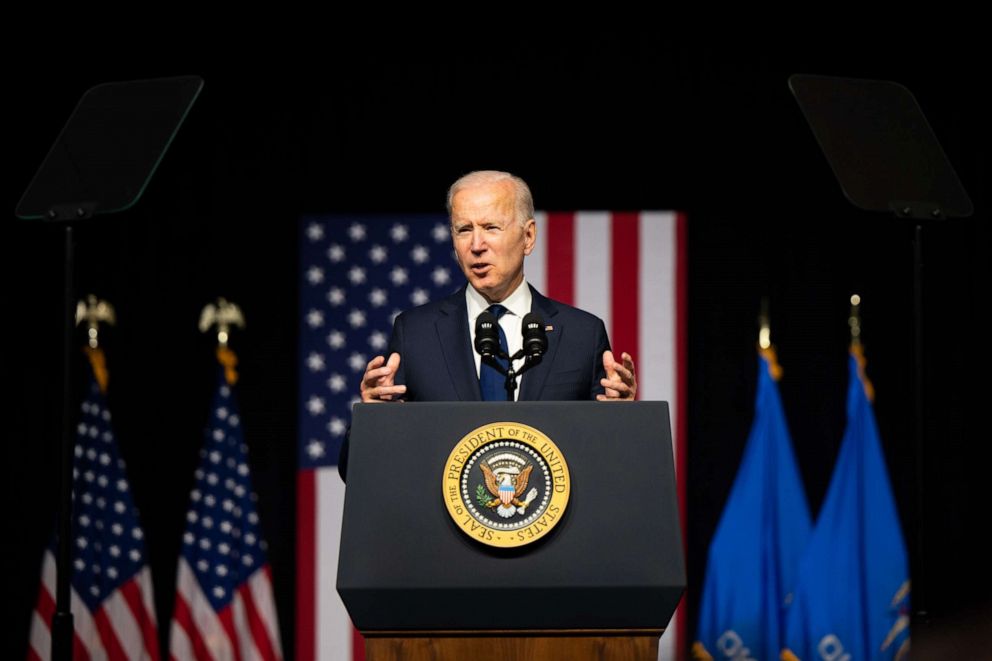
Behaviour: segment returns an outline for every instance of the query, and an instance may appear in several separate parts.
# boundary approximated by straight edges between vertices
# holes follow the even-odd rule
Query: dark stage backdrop
[[[595,41],[538,44],[520,39],[488,57],[466,42],[427,50],[371,40],[360,47],[229,55],[143,58],[132,50],[101,58],[75,56],[50,66],[15,61],[8,81],[6,218],[0,230],[0,255],[8,304],[2,370],[8,392],[2,414],[4,623],[2,658],[24,658],[42,551],[52,532],[60,391],[61,236],[59,228],[14,220],[14,205],[83,91],[100,82],[193,73],[205,76],[205,89],[141,202],[131,211],[79,226],[79,288],[111,300],[119,315],[118,327],[103,332],[111,376],[109,403],[146,533],[163,641],[172,609],[174,576],[187,502],[213,383],[213,341],[196,330],[200,307],[220,294],[242,305],[249,327],[232,339],[241,360],[240,398],[263,529],[268,540],[285,649],[291,657],[294,616],[296,384],[296,219],[303,211],[430,212],[442,211],[447,184],[471,168],[509,169],[529,180],[540,209],[681,209],[689,218],[689,481],[688,560],[692,634],[709,543],[734,476],[751,419],[756,373],[756,317],[762,295],[770,298],[773,335],[785,373],[780,389],[813,513],[824,497],[844,425],[848,297],[854,291],[863,296],[863,325],[880,429],[913,563],[914,599],[924,589],[936,629],[988,605],[992,571],[979,537],[988,519],[988,346],[982,312],[987,300],[989,242],[987,114],[978,98],[979,49],[959,44],[908,54],[845,44],[842,49],[667,46],[663,38],[600,35]],[[797,72],[896,80],[913,90],[976,205],[974,218],[926,225],[926,458],[922,483],[915,475],[913,442],[912,225],[854,209],[846,202],[785,84]],[[926,574],[922,575],[914,534],[925,524]],[[922,518],[913,510],[921,489],[927,503]]]

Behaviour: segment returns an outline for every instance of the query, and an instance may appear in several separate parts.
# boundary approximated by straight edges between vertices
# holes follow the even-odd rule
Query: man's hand
[[[624,400],[631,401],[635,399],[637,387],[634,365],[632,358],[627,352],[622,353],[623,364],[617,363],[611,351],[607,350],[603,355],[603,365],[607,375],[601,382],[605,389],[605,394],[597,395],[597,401],[619,401]]]
[[[381,355],[372,359],[368,364],[361,383],[361,400],[367,403],[399,400],[406,391],[406,385],[394,385],[395,376],[400,364],[400,355],[394,352],[389,357],[388,361]]]

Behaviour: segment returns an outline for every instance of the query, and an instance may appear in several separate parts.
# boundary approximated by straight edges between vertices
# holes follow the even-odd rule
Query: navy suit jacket
[[[448,298],[412,309],[397,316],[388,352],[399,352],[401,360],[395,382],[407,385],[406,401],[480,401],[481,396],[469,326],[464,286]],[[589,313],[548,299],[531,287],[532,308],[552,330],[547,332],[548,347],[540,363],[520,377],[518,400],[589,400],[604,392],[600,379],[605,377],[601,355],[610,348],[603,321]]]
[[[464,287],[448,297],[404,312],[396,318],[387,356],[395,351],[402,359],[394,383],[407,385],[405,401],[481,401],[480,383],[476,371]],[[532,308],[552,330],[547,331],[548,347],[540,363],[520,377],[518,401],[558,401],[593,400],[605,391],[599,381],[606,376],[602,363],[603,353],[610,348],[604,322],[592,314],[547,298],[531,286]],[[344,439],[339,462],[339,473],[346,476],[349,436]]]

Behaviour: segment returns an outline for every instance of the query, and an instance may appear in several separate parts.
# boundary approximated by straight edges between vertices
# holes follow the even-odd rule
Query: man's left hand
[[[635,370],[632,357],[624,351],[621,356],[623,364],[616,362],[611,351],[607,350],[603,355],[603,365],[608,377],[601,379],[601,383],[605,388],[605,394],[597,395],[597,401],[631,401],[635,399],[637,387]]]

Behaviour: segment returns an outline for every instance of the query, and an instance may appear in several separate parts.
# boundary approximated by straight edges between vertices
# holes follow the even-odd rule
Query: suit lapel
[[[535,401],[539,399],[546,379],[550,371],[560,344],[560,340],[565,329],[552,321],[558,312],[558,307],[555,302],[542,295],[531,286],[532,302],[531,311],[540,314],[546,325],[550,325],[554,327],[552,331],[547,333],[548,347],[540,363],[522,376],[519,397],[519,401]]]
[[[442,303],[436,325],[439,341],[451,382],[460,401],[481,401],[481,395],[478,378],[475,370],[473,349],[468,324],[464,286]]]

